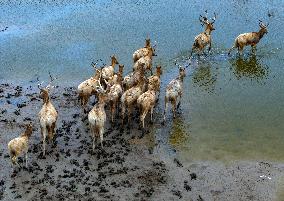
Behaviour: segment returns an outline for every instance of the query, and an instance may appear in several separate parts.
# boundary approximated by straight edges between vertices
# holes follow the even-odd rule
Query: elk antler
[[[50,81],[48,85],[45,87],[48,89],[55,87],[51,85],[52,82],[58,78],[53,78],[50,72],[49,73]]]
[[[217,16],[215,12],[214,13],[214,18],[213,16],[211,24],[214,24],[215,21]]]

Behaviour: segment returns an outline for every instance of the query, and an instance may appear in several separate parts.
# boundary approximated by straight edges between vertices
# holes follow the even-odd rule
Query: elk
[[[145,76],[145,72],[144,65],[146,64],[140,63],[139,62],[138,68],[133,72],[125,76],[122,83],[123,85],[123,87],[125,91],[136,85],[137,85],[138,82],[142,79],[146,79]]]
[[[139,65],[144,64],[144,66],[145,70],[149,70],[151,71],[151,75],[153,74],[152,71],[152,57],[157,55],[155,53],[155,49],[154,47],[150,47],[150,48],[147,49],[149,50],[147,55],[143,57],[142,56],[139,60],[138,59],[135,63],[133,67],[133,71],[137,70],[139,67]]]
[[[121,104],[122,112],[121,110],[122,116],[122,124],[123,126],[124,116],[127,108],[128,112],[128,124],[130,121],[130,117],[133,109],[135,105],[137,100],[142,93],[146,91],[145,90],[146,80],[145,79],[141,79],[135,86],[125,91],[121,97]]]
[[[212,43],[211,34],[212,31],[216,29],[214,28],[213,24],[215,23],[216,17],[216,13],[214,13],[214,17],[213,17],[211,22],[208,20],[207,15],[207,11],[205,11],[206,15],[207,16],[204,16],[200,15],[199,20],[200,21],[202,26],[206,25],[205,26],[205,31],[201,33],[195,37],[194,42],[192,47],[191,56],[192,56],[194,50],[195,52],[196,48],[199,52],[199,53],[204,50],[205,47],[209,45],[208,52],[210,52]]]
[[[143,130],[145,126],[144,124],[144,120],[149,110],[150,110],[151,116],[151,121],[152,123],[153,111],[157,97],[156,94],[159,89],[157,86],[159,83],[157,79],[152,79],[153,81],[154,82],[150,84],[150,81],[148,85],[148,90],[138,97],[140,98],[137,99],[137,103],[140,109],[140,121],[142,122]]]
[[[148,89],[150,85],[152,87],[157,91],[160,91],[160,86],[161,80],[160,82],[160,77],[162,74],[162,69],[160,65],[158,66],[156,66],[156,74],[149,77],[148,80]]]
[[[50,80],[49,84],[44,88],[41,88],[42,83],[37,85],[40,90],[40,96],[43,100],[43,105],[38,115],[39,115],[40,124],[42,137],[43,139],[43,155],[45,155],[46,147],[46,139],[47,137],[49,141],[52,141],[55,133],[55,129],[56,123],[58,116],[58,114],[50,99],[49,94],[50,89],[54,87],[50,84],[56,79],[52,78],[52,77],[50,73],[49,73],[51,82]]]
[[[114,69],[116,64],[119,64],[115,56],[113,55],[111,58],[111,64],[110,66],[106,66],[102,68],[102,79],[108,80],[108,79],[114,75]]]
[[[106,102],[108,98],[108,96],[106,92],[100,84],[96,87],[97,93],[98,91],[98,103],[96,103],[88,115],[88,119],[90,127],[90,131],[93,139],[93,147],[92,145],[93,153],[95,150],[96,137],[100,137],[101,145],[103,148],[103,143],[102,145],[103,140],[104,128],[106,120],[105,105]]]
[[[27,161],[28,155],[27,157],[28,151],[28,145],[29,139],[32,133],[32,125],[27,123],[25,132],[23,133],[18,137],[11,140],[8,144],[8,148],[10,157],[13,164],[15,165],[15,164],[19,166],[18,161],[17,163],[17,159],[23,152],[25,155],[25,164],[27,168]]]
[[[119,71],[116,76],[117,78],[113,81],[114,83],[110,88],[108,93],[109,101],[111,110],[111,114],[112,124],[114,121],[115,111],[116,111],[118,103],[123,91],[122,88],[121,83],[122,85],[122,73],[121,75]]]
[[[151,45],[150,38],[146,38],[148,39],[145,39],[145,47],[143,48],[141,48],[137,50],[133,53],[133,59],[134,63],[141,58],[147,56],[149,52],[149,50],[151,47]]]
[[[172,109],[174,117],[175,119],[176,113],[176,109],[179,108],[183,91],[183,85],[182,87],[184,77],[186,76],[185,69],[186,68],[180,67],[179,68],[179,76],[175,79],[174,79],[168,84],[166,88],[165,103],[164,115],[164,119],[163,124],[165,121],[166,117],[166,113],[168,105],[168,102],[171,102],[172,106]],[[179,102],[178,100],[179,97]],[[178,101],[178,105],[177,103]]]
[[[79,85],[77,90],[79,101],[81,105],[81,106],[85,107],[89,100],[90,96],[96,93],[96,92],[94,89],[98,84],[100,82],[101,74],[101,70],[97,69],[95,63],[92,63],[93,67],[94,69],[95,67],[96,72],[94,76],[86,80],[80,84]]]
[[[267,28],[269,24],[265,25],[260,19],[259,21],[259,26],[260,28],[258,32],[253,32],[240,34],[235,40],[233,47],[229,50],[228,55],[230,55],[231,51],[235,48],[237,48],[239,54],[242,54],[243,48],[246,46],[250,45],[253,51],[257,44],[264,35],[268,33],[268,32]]]

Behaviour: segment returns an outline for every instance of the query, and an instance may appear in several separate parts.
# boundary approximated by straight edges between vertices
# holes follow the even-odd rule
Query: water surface
[[[157,56],[154,64],[161,64],[164,69],[162,92],[169,81],[175,77],[178,71],[174,64],[176,60],[181,64],[187,63],[194,36],[203,30],[198,20],[199,15],[207,9],[211,17],[215,11],[218,15],[215,25],[216,31],[213,32],[213,47],[211,55],[197,59],[196,57],[191,60],[191,64],[187,69],[187,76],[184,82],[184,95],[181,108],[183,112],[172,122],[172,115],[168,115],[167,120],[169,127],[167,135],[162,136],[169,147],[179,150],[183,158],[189,161],[196,160],[261,160],[284,161],[284,155],[284,108],[284,98],[283,41],[284,35],[281,29],[284,18],[284,4],[281,0],[265,1],[248,0],[212,1],[170,1],[166,0],[150,1],[101,1],[60,1],[19,1],[12,3],[8,1],[1,1],[0,10],[0,31],[0,78],[1,82],[10,81],[26,84],[38,77],[42,80],[48,80],[48,71],[59,77],[57,84],[65,84],[77,86],[79,82],[89,77],[93,72],[90,63],[102,58],[103,63],[109,63],[110,56],[115,54],[121,63],[125,64],[127,73],[131,70],[133,50],[143,46],[145,37],[150,36],[153,41],[157,41]],[[258,45],[256,55],[251,55],[248,47],[242,59],[236,56],[228,57],[226,53],[233,43],[235,37],[242,32],[258,31],[258,19],[269,22],[269,34],[265,36]],[[162,93],[159,108],[162,109],[163,97]],[[161,138],[161,134],[157,134],[157,139]],[[164,131],[161,127],[157,131]]]

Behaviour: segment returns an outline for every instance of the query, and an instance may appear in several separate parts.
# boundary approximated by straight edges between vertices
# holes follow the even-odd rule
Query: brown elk
[[[156,66],[156,74],[149,77],[148,78],[148,86],[150,86],[154,88],[156,92],[157,91],[160,91],[160,84],[161,82],[160,78],[162,74],[162,69],[160,65],[158,66]]]
[[[147,55],[143,57],[142,56],[139,60],[138,59],[135,63],[133,67],[133,71],[137,70],[141,64],[145,64],[144,65],[145,70],[147,70],[151,71],[151,74],[153,74],[152,71],[152,57],[157,55],[155,53],[155,49],[154,47],[150,47]]]
[[[115,111],[116,111],[118,106],[119,100],[121,96],[123,91],[122,88],[121,83],[122,85],[122,76],[119,71],[116,76],[115,74],[116,78],[117,77],[113,84],[110,88],[108,94],[110,107],[111,109],[111,117],[113,123],[114,121]]]
[[[86,80],[79,85],[77,90],[78,94],[79,101],[81,105],[81,106],[85,107],[88,102],[90,97],[97,92],[94,90],[98,85],[100,81],[101,75],[101,70],[97,69],[96,68],[96,64],[92,63],[93,67],[95,68],[96,72],[94,76]]]
[[[180,67],[179,70],[179,76],[175,79],[174,79],[168,84],[166,88],[165,103],[164,115],[164,119],[163,123],[165,122],[167,109],[168,105],[168,102],[171,102],[172,106],[172,109],[174,117],[175,119],[176,114],[176,110],[180,105],[182,95],[183,91],[183,85],[182,87],[184,77],[186,76],[185,69],[186,68]],[[178,101],[178,105],[177,103]]]
[[[56,123],[58,116],[58,114],[50,99],[49,94],[50,89],[54,87],[50,84],[55,80],[50,74],[51,73],[49,73],[51,81],[49,83],[45,88],[40,88],[41,86],[41,84],[37,85],[40,90],[40,96],[43,100],[43,105],[39,113],[39,118],[40,122],[41,132],[43,140],[43,155],[45,155],[46,147],[46,139],[47,137],[49,141],[52,141],[55,133],[55,129]]]
[[[111,64],[110,66],[106,66],[102,68],[102,79],[108,80],[108,79],[114,75],[114,69],[116,64],[119,64],[115,56],[112,56],[111,59]]]
[[[15,165],[15,164],[19,166],[18,161],[17,163],[17,159],[23,152],[25,155],[25,164],[27,168],[27,161],[28,155],[27,157],[28,151],[28,145],[29,139],[32,133],[32,125],[30,124],[28,124],[24,133],[23,133],[18,137],[11,140],[8,144],[8,148],[10,157],[13,164]]]
[[[124,116],[127,108],[128,114],[128,124],[130,121],[130,117],[133,109],[135,105],[137,100],[142,93],[145,92],[146,86],[146,79],[141,79],[137,84],[137,85],[125,91],[121,97],[121,104],[122,112],[121,110],[122,116],[122,124],[123,126]]]
[[[191,57],[193,53],[193,51],[198,50],[199,53],[203,51],[205,47],[209,45],[208,52],[210,52],[212,44],[211,33],[215,29],[213,25],[215,23],[216,17],[216,13],[214,13],[214,17],[213,17],[211,22],[208,20],[207,16],[200,15],[199,20],[200,21],[202,26],[206,25],[205,26],[205,31],[201,33],[195,37],[193,47],[192,45]],[[205,10],[206,14],[207,15],[207,11],[206,12]]]
[[[124,77],[123,82],[122,81],[124,91],[125,91],[138,84],[141,79],[146,79],[145,77],[145,73],[144,64],[142,63],[140,64],[139,64],[137,69],[133,72],[132,72]]]
[[[148,39],[145,39],[145,47],[143,48],[141,48],[137,50],[133,53],[133,59],[134,63],[141,58],[147,56],[149,53],[150,48],[151,50],[151,45],[150,38],[146,38]]]
[[[237,48],[239,54],[242,54],[243,48],[250,45],[252,48],[252,52],[260,40],[264,35],[268,33],[268,32],[267,28],[269,24],[265,25],[262,21],[259,20],[259,26],[260,28],[258,32],[253,32],[240,34],[235,40],[233,47],[229,50],[228,55],[230,55],[231,51],[235,48]]]
[[[88,115],[88,119],[90,127],[90,131],[93,139],[93,144],[92,148],[94,152],[95,148],[96,138],[100,137],[101,145],[103,148],[103,143],[102,145],[103,139],[104,130],[106,119],[105,106],[107,99],[108,101],[108,96],[106,92],[101,85],[100,85],[96,87],[96,89],[98,93],[98,103],[96,103]]]

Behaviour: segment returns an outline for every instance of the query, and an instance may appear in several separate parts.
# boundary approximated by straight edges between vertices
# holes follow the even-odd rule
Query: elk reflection
[[[170,133],[169,142],[173,147],[177,148],[181,148],[184,144],[186,141],[188,137],[188,133],[186,132],[185,125],[182,119],[178,118],[174,120],[171,132]]]
[[[199,87],[204,90],[209,92],[213,92],[214,91],[218,73],[217,69],[210,65],[211,64],[207,62],[205,63],[200,63],[197,67],[193,73],[193,79],[194,85]]]
[[[239,57],[236,59],[230,61],[231,65],[231,69],[236,77],[237,79],[241,79],[243,77],[252,78],[250,79],[260,80],[266,78],[268,75],[268,67],[265,65],[261,64],[261,63],[257,57],[254,54],[249,57],[250,58],[245,58]]]

